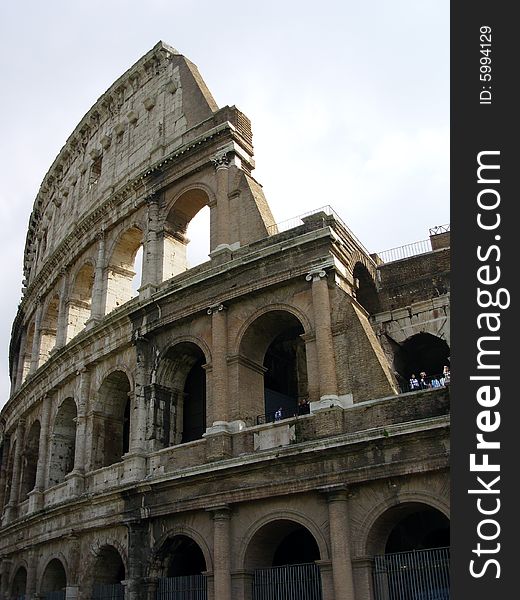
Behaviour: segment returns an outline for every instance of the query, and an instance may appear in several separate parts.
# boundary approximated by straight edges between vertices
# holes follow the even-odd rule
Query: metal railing
[[[415,391],[426,389],[434,389],[449,386],[451,377],[451,373],[446,373],[421,377],[420,375],[414,379],[410,378],[405,384],[401,382],[402,392]]]
[[[437,235],[450,232],[450,224],[446,224],[444,225],[440,225],[433,227],[429,229],[429,234],[432,235]]]
[[[314,562],[305,564],[291,565],[255,570],[253,580],[253,600],[322,600],[320,569]]]
[[[64,591],[52,591],[50,592],[45,592],[44,595],[44,599],[47,600],[65,600],[66,598],[66,592]]]
[[[402,246],[379,252],[377,254],[381,260],[385,263],[393,262],[399,260],[427,253],[432,251],[431,241],[429,239],[423,240]]]
[[[341,225],[352,239],[365,254],[370,258],[370,253],[330,205],[326,205],[321,207],[286,220],[272,225],[267,228],[268,235],[273,235],[277,233],[281,233],[288,230],[302,225],[305,223],[304,219],[320,213],[324,213],[329,217],[333,217],[335,221]]]
[[[279,410],[262,413],[261,415],[257,415],[256,420],[257,425],[273,422],[277,422],[284,419],[292,418],[298,416],[305,415],[310,413],[310,407],[309,403],[303,404],[305,405],[300,405],[296,408],[290,410],[286,409]]]
[[[155,596],[156,600],[207,600],[207,578],[203,575],[193,575],[191,576],[163,577],[158,580],[158,585]]]
[[[125,595],[124,586],[120,583],[116,584],[95,584],[93,588],[93,594],[92,596],[93,600],[124,600]]]
[[[374,557],[374,566],[373,575],[375,600],[450,600],[450,585],[449,570],[450,552],[448,548],[431,549],[387,554]]]

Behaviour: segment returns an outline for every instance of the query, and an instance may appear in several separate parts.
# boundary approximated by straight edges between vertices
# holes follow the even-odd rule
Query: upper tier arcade
[[[132,280],[141,266],[134,263],[139,248],[144,252],[140,297],[149,297],[162,282],[186,270],[187,225],[198,211],[209,205],[211,214],[210,253],[219,260],[223,253],[266,236],[273,219],[260,186],[250,175],[254,167],[251,126],[248,118],[234,107],[219,108],[194,65],[171,46],[159,42],[108,89],[82,119],[63,147],[43,180],[30,217],[24,256],[23,296],[13,327],[10,351],[10,372],[13,389],[17,388],[49,358],[50,354],[132,298]]]

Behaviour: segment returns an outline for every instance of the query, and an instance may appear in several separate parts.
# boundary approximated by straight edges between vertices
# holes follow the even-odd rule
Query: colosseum
[[[251,122],[235,106],[218,107],[193,62],[161,41],[117,80],[83,117],[53,162],[38,191],[29,222],[25,248],[23,294],[12,329],[10,360],[11,391],[0,418],[0,595],[2,599],[257,600],[443,600],[449,598],[449,226],[433,227],[428,240],[386,253],[369,253],[330,206],[280,224],[275,223],[260,184],[255,180]],[[189,268],[187,225],[205,207],[209,213],[209,260]]]

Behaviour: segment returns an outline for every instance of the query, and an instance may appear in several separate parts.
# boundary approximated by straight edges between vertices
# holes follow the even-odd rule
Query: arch
[[[190,241],[187,236],[188,225],[204,208],[210,204],[210,196],[207,188],[202,185],[192,185],[182,190],[169,204],[164,221],[163,228],[164,233],[163,238],[162,280],[166,280],[190,268],[187,258],[187,247]]]
[[[288,510],[284,510],[266,515],[254,522],[249,528],[243,537],[243,541],[237,557],[238,561],[237,565],[239,569],[246,569],[251,568],[248,557],[248,553],[253,549],[251,545],[257,534],[263,529],[282,522],[287,522],[292,523],[296,526],[304,528],[311,534],[317,545],[320,559],[325,560],[330,558],[329,549],[321,528],[305,515],[296,511]]]
[[[359,553],[363,556],[370,556],[383,553],[388,533],[399,517],[399,507],[404,507],[403,513],[408,512],[410,507],[423,507],[435,510],[443,514],[448,520],[450,515],[448,503],[425,492],[416,491],[412,492],[401,491],[398,498],[390,496],[378,503],[366,516],[359,526],[361,537],[359,541]]]
[[[27,332],[24,345],[23,352],[22,383],[25,381],[30,372],[31,365],[32,359],[32,351],[34,339],[35,327],[34,317],[33,319],[29,324],[27,328]]]
[[[417,380],[421,380],[420,376],[421,372],[425,373],[424,383],[421,382],[421,387],[430,387],[432,381],[432,377],[437,376],[435,380],[439,381],[443,372],[444,366],[449,366],[450,349],[445,340],[426,332],[421,332],[408,338],[401,344],[393,343],[394,359],[394,369],[399,375],[401,379],[401,385],[405,392],[409,390],[408,383],[413,374]]]
[[[59,407],[55,418],[51,436],[51,442],[49,472],[49,486],[55,485],[64,481],[67,474],[72,471],[74,467],[74,463],[76,439],[76,424],[77,410],[76,403],[72,397],[69,397],[64,400]]]
[[[370,314],[374,314],[380,311],[380,303],[376,286],[374,279],[364,263],[358,261],[355,263],[353,271],[353,276],[355,288],[355,297],[359,304]]]
[[[122,596],[117,596],[115,592],[117,590],[123,593],[123,587],[122,583],[126,578],[126,566],[120,553],[114,545],[106,544],[98,549],[93,563],[92,576],[92,599],[110,597],[124,597]]]
[[[199,547],[203,555],[204,561],[206,566],[206,570],[211,571],[213,568],[212,558],[206,538],[194,529],[185,525],[179,525],[174,528],[169,530],[162,535],[156,545],[151,554],[149,568],[149,576],[158,576],[162,571],[164,566],[162,563],[162,552],[168,545],[168,541],[176,537],[181,537],[188,538]]]
[[[58,294],[54,293],[48,301],[42,313],[42,317],[40,331],[40,341],[39,358],[38,367],[48,360],[51,352],[56,344],[56,340],[58,323],[60,299]]]
[[[90,260],[84,263],[75,274],[69,297],[66,341],[69,341],[85,328],[86,321],[91,317],[92,298],[94,278],[94,267]]]
[[[105,310],[107,314],[128,301],[133,297],[133,281],[136,274],[135,267],[135,260],[139,249],[143,243],[143,233],[140,227],[133,225],[119,235],[113,245],[107,265],[106,299]]]
[[[60,558],[54,557],[49,560],[46,565],[41,578],[40,587],[40,593],[45,595],[50,592],[56,592],[65,591],[67,584],[67,575],[63,560]]]
[[[153,558],[153,563],[154,575],[162,577],[179,577],[201,575],[207,570],[207,561],[203,550],[200,545],[190,536],[178,532],[163,539],[162,543],[154,553]]]
[[[39,421],[35,420],[31,426],[27,435],[23,457],[23,466],[20,493],[20,501],[23,501],[29,493],[35,487],[39,450],[40,432],[41,426]]]
[[[122,460],[123,455],[129,451],[130,429],[130,399],[131,385],[127,374],[121,370],[112,370],[103,380],[97,394],[98,413],[94,419],[94,427],[93,468],[98,468],[108,466]]]
[[[167,349],[161,356],[157,372],[157,384],[152,386],[154,433],[156,441],[163,446],[167,446],[196,440],[201,438],[206,429],[207,408],[206,403],[206,373],[204,367],[206,363],[206,355],[200,345],[190,341],[180,341]]]
[[[305,331],[302,321],[296,316],[294,310],[276,309],[262,311],[254,320],[249,322],[241,337],[238,351],[239,361],[239,387],[250,390],[250,404],[246,409],[250,416],[264,414],[267,421],[304,412],[308,405],[307,353],[302,335]]]
[[[26,593],[27,579],[27,569],[25,564],[23,565],[19,565],[14,572],[14,576],[11,583],[10,590],[10,598],[24,598]]]

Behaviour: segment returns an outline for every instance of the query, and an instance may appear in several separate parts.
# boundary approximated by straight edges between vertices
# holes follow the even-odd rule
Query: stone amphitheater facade
[[[23,296],[13,325],[10,352],[11,395],[1,413],[0,540],[1,598],[91,598],[244,600],[270,598],[365,600],[385,597],[374,582],[374,558],[390,552],[407,533],[406,521],[427,534],[444,535],[449,511],[449,386],[407,391],[400,384],[417,356],[436,367],[449,345],[449,244],[445,233],[433,236],[431,251],[388,263],[367,251],[333,210],[319,209],[286,227],[276,226],[261,186],[253,177],[254,161],[250,120],[234,106],[219,109],[194,64],[162,41],[120,77],[81,120],[44,177],[30,218],[25,250]],[[209,261],[189,269],[186,256],[188,223],[205,206],[211,212]],[[277,573],[296,572],[291,595],[282,595]],[[137,249],[142,248],[142,274],[137,296],[132,291]]]

